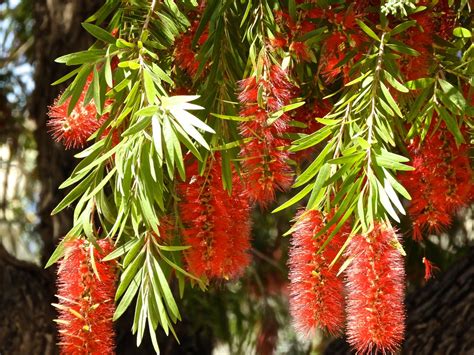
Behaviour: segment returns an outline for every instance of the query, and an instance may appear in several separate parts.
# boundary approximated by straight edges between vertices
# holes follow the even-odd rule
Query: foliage
[[[66,147],[86,144],[72,124],[60,125],[56,120],[67,117],[69,123],[81,116],[79,108],[94,104],[99,125],[89,138],[90,144],[75,156],[81,160],[68,180],[60,186],[71,190],[52,213],[74,205],[74,226],[51,257],[48,266],[62,258],[66,243],[83,236],[99,249],[98,239],[113,239],[117,248],[104,260],[120,259],[121,274],[115,298],[119,302],[113,319],[120,317],[136,298],[133,330],[140,344],[147,326],[157,353],[156,328],[175,334],[173,326],[181,317],[171,285],[176,277],[180,296],[184,295],[186,282],[205,290],[210,279],[189,273],[183,227],[180,183],[193,184],[188,167],[196,162],[203,181],[210,177],[208,166],[221,165],[221,179],[214,178],[228,195],[235,194],[236,181],[245,183],[251,200],[267,205],[277,189],[286,189],[290,168],[297,172],[293,187],[301,189],[275,212],[305,200],[307,210],[317,210],[330,217],[313,236],[321,253],[343,227],[350,230],[329,265],[339,263],[352,239],[370,235],[382,224],[388,227],[399,221],[411,196],[398,177],[414,170],[406,146],[413,138],[423,142],[433,127],[453,136],[457,146],[466,144],[466,132],[472,125],[473,48],[471,31],[466,28],[470,11],[468,2],[386,2],[381,9],[378,2],[310,1],[206,1],[109,0],[82,25],[97,41],[88,50],[64,55],[56,62],[77,67],[54,84],[73,80],[52,109],[63,113],[52,115],[52,126],[73,133]],[[405,254],[396,236],[383,244],[392,252]],[[388,343],[387,350],[395,349],[397,344]],[[441,14],[453,23],[442,22]],[[436,35],[435,20],[441,23]],[[201,229],[211,228],[205,220]],[[350,254],[341,270],[351,261]]]

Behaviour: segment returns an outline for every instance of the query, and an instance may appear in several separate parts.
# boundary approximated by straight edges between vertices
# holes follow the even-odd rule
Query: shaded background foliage
[[[79,24],[103,3],[98,0],[24,0],[17,2],[0,0],[0,233],[0,354],[57,354],[55,326],[52,320],[56,315],[50,303],[55,301],[54,268],[45,270],[41,267],[51,254],[59,238],[71,228],[71,210],[66,210],[52,218],[50,212],[64,196],[64,191],[58,191],[58,187],[69,175],[74,166],[73,151],[67,151],[52,141],[46,127],[46,114],[48,107],[64,87],[58,86],[53,87],[49,84],[66,73],[67,67],[54,63],[54,59],[64,54],[84,49],[91,43],[91,38]],[[330,339],[322,337],[311,344],[299,342],[291,329],[286,298],[288,239],[279,237],[288,229],[288,222],[296,211],[289,209],[274,216],[256,208],[254,212],[252,266],[243,279],[237,282],[217,285],[207,293],[196,290],[187,290],[187,297],[181,301],[185,319],[177,326],[180,348],[175,340],[160,333],[160,345],[164,354],[185,353],[207,354],[216,349],[226,349],[235,354],[254,352],[268,354],[273,352],[299,354],[321,351]],[[426,250],[422,251],[411,239],[406,241],[405,248],[408,253],[407,274],[412,276],[409,286],[410,293],[408,331],[417,325],[417,309],[427,304],[436,310],[437,300],[445,296],[437,287],[440,281],[431,282],[422,294],[426,303],[419,303],[418,290],[422,285],[423,268],[420,260],[425,252],[443,271],[466,254],[472,241],[472,223],[469,211],[465,211],[456,221],[450,231],[445,235],[428,239],[424,242]],[[117,323],[117,347],[118,353],[154,353],[149,341],[145,341],[139,352],[135,349],[135,340],[130,331],[130,319],[133,315],[129,314]],[[469,286],[469,277],[472,273],[465,261],[446,277],[456,279],[455,284],[462,290]],[[473,322],[466,317],[459,325],[460,332],[468,334]],[[472,301],[472,293],[461,291],[459,298],[460,303]],[[348,351],[334,345],[330,353]],[[409,339],[406,347],[415,347],[414,341]],[[279,202],[285,201],[288,197],[282,195]],[[459,347],[459,353],[470,350]],[[451,336],[451,342],[460,341]],[[430,353],[420,349],[418,353]],[[463,312],[474,314],[463,308]]]

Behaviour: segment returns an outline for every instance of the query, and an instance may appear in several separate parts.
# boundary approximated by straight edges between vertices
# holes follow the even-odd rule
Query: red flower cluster
[[[221,166],[220,159],[213,160],[203,176],[199,175],[197,161],[187,166],[188,181],[179,185],[179,192],[182,199],[180,203],[180,213],[184,228],[183,232],[184,244],[192,247],[185,252],[185,257],[189,271],[199,277],[204,276],[208,278],[221,278],[226,279],[238,277],[250,262],[248,251],[250,247],[250,207],[248,201],[243,192],[243,187],[238,176],[234,176],[232,196],[223,188],[221,174]]]
[[[85,240],[79,239],[66,244],[66,257],[61,261],[58,272],[58,292],[59,304],[55,305],[59,311],[59,318],[58,322],[60,340],[61,354],[114,354],[114,332],[112,319],[114,311],[114,299],[116,279],[116,267],[115,262],[103,262],[99,259],[113,251],[113,244],[108,240],[97,241],[104,253],[94,250],[95,263],[98,276],[93,272],[90,249],[91,245]]]
[[[469,160],[468,143],[457,146],[451,133],[443,125],[435,131],[429,132],[426,138],[422,143],[417,137],[408,147],[412,160],[413,171],[400,174],[399,180],[406,188],[413,199],[408,210],[413,222],[413,236],[415,240],[421,240],[424,230],[436,233],[451,223],[451,216],[459,209],[469,204],[473,197],[472,171]]]
[[[348,233],[345,228],[337,233],[321,253],[317,253],[331,232],[332,229],[315,239],[316,234],[323,228],[326,222],[325,216],[320,211],[310,210],[299,214],[296,218],[289,256],[290,300],[290,309],[295,326],[299,333],[307,337],[311,336],[316,328],[323,328],[332,334],[341,332],[344,322],[344,305],[343,282],[337,275],[339,265],[334,265],[331,269],[329,266],[342,246]]]
[[[399,346],[403,339],[405,326],[404,324],[405,314],[403,302],[404,296],[404,273],[403,260],[399,251],[393,246],[393,242],[397,240],[397,236],[394,230],[383,224],[377,224],[372,232],[368,236],[357,235],[352,239],[348,248],[348,256],[353,258],[352,262],[347,271],[346,287],[348,292],[347,299],[347,315],[348,321],[347,328],[348,342],[360,353],[371,353],[379,351],[383,353],[394,352]]]
[[[281,48],[293,54],[299,60],[306,61],[310,61],[310,50],[306,43],[297,39],[316,29],[317,27],[314,21],[323,17],[323,13],[322,9],[313,8],[309,9],[297,9],[297,21],[294,21],[288,13],[280,10],[275,12],[275,16],[276,22],[283,33],[276,34],[275,38],[270,41],[271,46],[274,48]],[[297,1],[298,3],[302,3],[302,1]]]
[[[345,13],[326,10],[325,15],[333,27],[330,35],[323,41],[323,49],[320,62],[321,72],[326,82],[329,83],[333,81],[341,74],[343,74],[344,82],[350,81],[349,75],[350,61],[343,65],[337,66],[353,49],[357,49],[357,53],[352,59],[356,61],[361,58],[365,49],[367,41],[366,37],[361,30],[355,21],[356,17],[362,16],[362,14],[357,14],[351,6]]]
[[[285,190],[289,188],[293,180],[292,171],[288,163],[289,153],[282,148],[287,145],[287,141],[280,136],[289,130],[289,116],[284,114],[274,120],[270,115],[287,104],[294,95],[295,88],[289,81],[287,75],[279,66],[274,65],[266,68],[264,76],[258,80],[254,77],[250,77],[241,81],[239,100],[242,105],[240,115],[249,119],[240,123],[240,131],[243,137],[250,140],[242,146],[240,153],[244,170],[246,185],[246,190],[250,200],[259,202],[262,206],[275,199],[275,190]],[[263,91],[265,100],[264,107],[260,107],[258,101],[259,90]]]
[[[69,97],[63,104],[58,105],[59,97],[49,109],[48,115],[50,119],[47,123],[54,139],[58,142],[62,141],[66,149],[75,148],[82,148],[85,144],[88,138],[98,129],[99,129],[106,120],[105,116],[97,118],[97,109],[92,99],[87,105],[84,105],[84,99],[91,82],[89,78],[77,103],[69,116],[68,114],[68,108],[70,101]]]
[[[196,56],[198,52],[197,48],[203,45],[207,41],[208,35],[208,30],[204,31],[199,38],[196,48],[193,48],[192,43],[199,25],[201,14],[205,7],[205,2],[201,2],[201,4],[196,11],[190,13],[190,17],[191,25],[188,31],[179,36],[175,41],[174,59],[179,68],[186,72],[189,76],[194,77],[198,70],[200,63]]]
[[[434,36],[437,35],[447,40],[452,34],[452,30],[455,26],[455,16],[454,12],[449,6],[446,1],[440,1],[438,5],[434,8],[429,8],[424,11],[416,13],[410,16],[411,19],[416,20],[417,26],[411,27],[399,36],[406,44],[420,53],[418,56],[404,56],[400,64],[401,70],[405,75],[407,80],[413,80],[430,76],[430,67],[432,63],[433,44]],[[430,6],[431,1],[422,1],[419,5]]]

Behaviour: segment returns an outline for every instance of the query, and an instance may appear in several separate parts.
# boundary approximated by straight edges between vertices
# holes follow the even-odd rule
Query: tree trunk
[[[56,332],[54,322],[54,311],[50,304],[54,294],[54,283],[47,273],[37,266],[22,262],[12,258],[0,244],[0,282],[2,286],[0,294],[0,354],[11,355],[21,354],[42,355],[51,355],[57,353],[56,344]]]
[[[471,248],[469,254],[449,269],[439,280],[435,279],[430,281],[426,286],[409,295],[406,302],[407,310],[406,338],[402,348],[401,354],[432,355],[463,355],[474,354],[474,248]],[[339,339],[330,344],[325,353],[329,355],[342,354],[352,354],[345,340]]]
[[[42,264],[48,259],[55,247],[57,240],[67,232],[71,225],[71,211],[66,212],[53,217],[49,214],[55,206],[64,196],[64,192],[57,190],[60,183],[69,175],[74,163],[71,152],[64,151],[63,147],[53,142],[46,126],[48,108],[63,88],[51,86],[51,83],[67,72],[68,68],[54,63],[54,59],[64,54],[86,48],[90,41],[90,37],[79,24],[103,2],[99,0],[38,0],[33,3],[33,14],[35,41],[31,59],[35,68],[35,89],[29,102],[30,113],[37,125],[35,136],[38,150],[37,167],[38,178],[41,185],[41,192],[38,208],[40,223],[38,230],[43,241]],[[55,299],[55,279],[54,268],[46,270],[37,266],[15,260],[0,246],[0,354],[57,354],[55,324],[53,320],[57,315],[51,304]]]
[[[86,49],[92,39],[82,28],[81,24],[103,2],[99,0],[42,0],[34,2],[33,14],[35,26],[35,35],[34,58],[35,72],[34,81],[36,86],[30,102],[30,110],[37,124],[35,135],[38,150],[37,167],[38,175],[41,185],[40,203],[38,209],[40,220],[39,232],[43,242],[43,263],[47,260],[53,251],[59,237],[64,236],[71,226],[71,212],[67,211],[56,216],[50,216],[51,212],[64,196],[64,191],[58,191],[58,187],[69,175],[74,165],[73,152],[64,150],[63,146],[53,142],[46,125],[48,107],[65,87],[50,86],[52,83],[72,69],[53,61],[58,57],[68,53]]]

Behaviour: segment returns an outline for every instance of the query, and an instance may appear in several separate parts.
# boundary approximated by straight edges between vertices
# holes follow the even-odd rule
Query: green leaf
[[[399,34],[403,32],[409,28],[415,25],[416,25],[417,22],[413,20],[409,21],[407,21],[402,23],[398,25],[389,32],[390,35],[393,36]]]
[[[174,125],[173,129],[180,142],[184,144],[184,145],[199,161],[203,161],[203,158],[201,154],[197,148],[196,148],[195,144],[189,137],[186,133],[179,125]]]
[[[436,79],[430,78],[419,78],[421,79],[412,80],[405,83],[405,86],[409,88],[411,90],[416,90],[426,88],[434,84],[435,80]]]
[[[120,278],[120,282],[116,291],[115,300],[118,300],[121,296],[127,289],[128,287],[134,279],[141,272],[138,272],[143,266],[145,258],[145,252],[143,249],[135,259],[125,270],[122,274]]]
[[[386,99],[389,105],[400,118],[403,118],[402,112],[400,110],[395,100],[388,89],[384,84],[385,83],[381,82],[381,88],[383,95]]]
[[[185,132],[206,149],[211,150],[208,144],[204,138],[194,126],[190,123],[189,116],[192,116],[196,121],[203,122],[193,116],[188,113],[189,112],[182,110],[178,113],[173,113],[173,115],[177,120]]]
[[[147,100],[150,105],[154,105],[157,95],[155,85],[151,76],[148,70],[145,68],[143,71],[143,77],[144,83],[145,93]]]
[[[146,129],[150,124],[152,120],[152,119],[149,114],[146,116],[140,116],[140,118],[132,125],[126,130],[122,133],[122,137],[133,135]]]
[[[357,78],[345,84],[345,86],[350,86],[360,82],[365,79],[365,78],[371,74],[370,70]]]
[[[471,31],[463,27],[455,27],[453,31],[453,35],[460,38],[471,38],[472,36],[472,35]]]
[[[420,54],[419,52],[401,42],[395,41],[392,40],[392,43],[387,43],[387,47],[397,52],[408,55],[413,56],[419,56]]]
[[[106,56],[105,69],[104,68],[105,72],[104,74],[105,76],[105,80],[108,87],[113,88],[113,75],[111,65],[111,59],[109,54],[109,50],[108,48]]]
[[[195,116],[186,111],[186,110],[178,108],[171,108],[173,109],[169,109],[169,111],[183,127],[186,126],[191,125],[206,132],[213,133],[215,133],[214,129],[213,129],[206,124]]]
[[[135,296],[140,286],[143,269],[142,269],[138,272],[137,272],[134,278],[130,284],[116,309],[112,320],[116,321],[124,313],[131,303]]]
[[[88,176],[79,184],[66,196],[63,199],[56,207],[51,213],[51,215],[54,215],[58,213],[68,206],[78,198],[81,197],[84,192],[89,188],[90,188],[90,184],[93,180],[95,176],[93,173]]]
[[[324,163],[326,158],[331,152],[335,148],[332,141],[327,144],[318,156],[302,174],[297,178],[295,184],[292,186],[295,188],[301,186],[313,178],[318,172],[320,168]]]
[[[101,191],[111,178],[115,175],[117,168],[114,166],[106,176],[102,179],[101,180],[99,184],[88,194],[87,195],[86,199],[89,199],[96,195],[99,191]]]
[[[113,260],[120,257],[126,253],[137,243],[138,239],[132,239],[123,245],[118,247],[112,252],[102,259],[104,262]]]
[[[411,200],[411,197],[407,190],[384,168],[382,168],[384,174],[390,183],[397,192],[408,200]]]
[[[394,206],[398,209],[401,214],[405,215],[406,213],[403,206],[400,201],[388,178],[386,178],[385,177],[383,187],[384,185],[384,190],[389,198],[392,202]]]
[[[321,168],[313,185],[312,189],[312,193],[308,202],[307,207],[309,209],[314,209],[319,202],[318,199],[318,195],[323,195],[320,193],[324,191],[323,187],[325,184],[331,172],[331,168],[330,164],[326,163],[321,167]]]
[[[447,101],[451,102],[457,107],[458,107],[461,112],[464,112],[467,108],[467,104],[465,99],[463,95],[459,90],[458,88],[457,88],[447,81],[442,79],[438,79],[438,81],[442,90],[447,96],[448,100]]]
[[[163,292],[164,299],[169,310],[177,319],[181,318],[178,308],[173,296],[167,280],[157,260],[153,258],[154,263],[153,264],[158,276],[161,288]]]
[[[213,116],[222,119],[227,120],[245,122],[245,121],[249,121],[252,119],[249,117],[233,116],[229,115],[225,115],[213,113],[210,114]]]
[[[173,246],[163,245],[157,244],[157,247],[161,250],[171,252],[178,252],[190,249],[192,247],[190,246],[180,246],[182,245]]]
[[[296,6],[296,1],[294,0],[289,0],[288,3],[288,12],[292,20],[295,22],[297,21]]]
[[[297,140],[293,142],[291,147],[288,149],[292,152],[295,152],[303,150],[313,146],[321,142],[333,133],[332,127],[325,127],[309,135]]]
[[[102,110],[104,106],[105,96],[105,91],[103,90],[104,86],[96,67],[94,67],[93,72],[93,92],[94,104],[99,115],[102,115]]]
[[[88,171],[104,162],[112,156],[118,151],[121,146],[120,144],[119,144],[114,147],[108,151],[104,153],[98,158],[94,159],[86,166],[77,171],[77,173],[75,170],[75,174],[81,174],[84,172]]]
[[[380,203],[381,203],[385,210],[395,221],[400,222],[400,220],[392,205],[390,200],[384,188],[380,182],[376,179],[377,184]]]
[[[163,159],[163,153],[162,134],[162,130],[160,121],[158,116],[154,115],[152,118],[152,127],[153,143],[159,159],[161,162]]]
[[[403,93],[406,93],[410,91],[401,83],[392,76],[388,71],[384,70],[384,76],[388,83],[394,88],[399,91]]]
[[[81,68],[77,68],[65,75],[51,84],[53,86],[60,84],[66,81],[74,76],[79,72]]]
[[[48,268],[54,264],[64,255],[65,249],[65,245],[72,240],[78,237],[71,233],[68,233],[60,242],[49,259],[45,266],[45,269]]]
[[[150,105],[143,108],[142,108],[135,113],[135,116],[145,116],[143,117],[155,115],[158,112],[159,108],[157,105]]]
[[[116,40],[109,32],[100,27],[90,23],[82,23],[82,27],[93,36],[98,39],[104,42],[112,44],[115,44]]]
[[[59,57],[54,61],[58,63],[63,63],[67,65],[77,65],[94,62],[105,57],[106,51],[102,49],[91,49],[87,50],[69,54]]]
[[[376,35],[374,31],[367,26],[366,24],[361,21],[357,19],[356,20],[356,21],[360,28],[371,38],[379,42],[380,42],[380,38]]]
[[[157,75],[159,79],[168,83],[171,85],[175,84],[174,83],[173,81],[167,73],[162,70],[159,66],[154,63],[152,65],[152,71]]]
[[[382,157],[377,155],[375,155],[375,161],[377,165],[381,167],[385,167],[393,170],[406,171],[412,171],[415,169],[411,166],[407,165],[388,159]]]
[[[313,186],[311,185],[307,185],[300,191],[294,196],[277,208],[272,211],[272,213],[275,213],[283,210],[291,206],[299,201],[307,195],[310,193],[313,188]]]
[[[464,138],[457,122],[448,112],[445,108],[439,105],[438,105],[434,107],[436,111],[446,124],[446,125],[448,129],[453,135],[455,139],[457,144],[460,144],[464,142]]]
[[[366,152],[356,152],[356,153],[348,155],[333,159],[328,160],[329,165],[330,164],[353,164],[361,159],[366,156]]]
[[[137,238],[133,238],[132,241],[134,242],[130,248],[129,249],[126,256],[124,257],[123,262],[123,268],[127,268],[133,260],[136,260],[136,258],[139,252],[142,251],[145,241],[143,237],[139,237]]]

